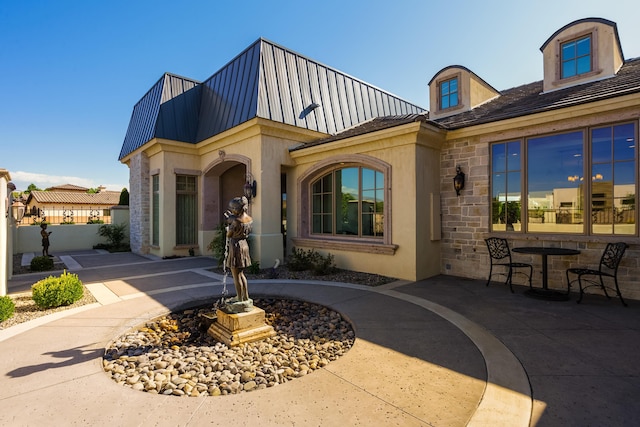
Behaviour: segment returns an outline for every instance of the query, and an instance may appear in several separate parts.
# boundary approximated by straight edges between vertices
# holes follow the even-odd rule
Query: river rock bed
[[[345,354],[354,343],[355,335],[350,323],[338,313],[326,307],[302,301],[279,299],[255,299],[253,304],[265,310],[267,323],[274,327],[276,335],[265,340],[233,347],[229,347],[209,336],[202,316],[212,312],[212,304],[165,315],[151,320],[114,340],[106,350],[103,359],[104,370],[119,384],[138,390],[156,394],[194,397],[227,395],[257,390],[275,386],[309,374]]]

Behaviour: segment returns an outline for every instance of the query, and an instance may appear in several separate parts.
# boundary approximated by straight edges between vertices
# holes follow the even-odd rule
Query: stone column
[[[149,157],[144,153],[138,153],[132,156],[129,166],[130,170],[130,202],[129,206],[130,212],[130,244],[132,252],[140,254],[145,254],[149,253],[150,238],[150,182]]]

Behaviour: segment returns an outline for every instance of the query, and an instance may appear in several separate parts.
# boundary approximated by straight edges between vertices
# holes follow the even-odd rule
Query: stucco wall
[[[98,230],[101,224],[76,224],[74,225],[49,225],[46,230],[51,232],[49,253],[54,254],[61,251],[83,250],[90,249],[98,243],[107,243],[106,239],[98,235]],[[20,226],[17,230],[17,240],[13,250],[16,253],[34,252],[38,254],[42,253],[41,234],[40,236],[41,227],[35,226]]]
[[[47,230],[51,232],[49,253],[56,254],[56,252],[92,249],[95,245],[108,243],[106,239],[97,233],[102,224],[76,224],[72,225],[48,225]],[[27,225],[23,226],[18,226],[15,231],[14,254],[29,252],[35,252],[39,255],[42,251],[41,238],[40,232],[41,228],[35,225]],[[129,209],[125,206],[118,206],[111,209],[113,224],[125,224],[125,242],[129,240]]]
[[[560,33],[546,45],[543,52],[544,68],[544,92],[574,85],[596,79],[600,79],[614,75],[622,65],[623,61],[613,27],[599,22],[587,21],[569,27]],[[560,66],[559,61],[561,57],[560,48],[563,43],[588,34],[592,34],[592,51],[594,56],[592,59],[593,71],[581,76],[560,80]]]
[[[288,248],[294,246],[317,250],[321,254],[332,253],[338,267],[410,280],[425,278],[439,273],[439,263],[440,250],[439,233],[430,233],[432,220],[436,216],[435,224],[439,225],[439,210],[434,210],[439,204],[440,147],[444,139],[443,135],[423,124],[416,122],[388,130],[294,152],[293,157],[297,167],[290,172],[293,181],[289,183],[287,204],[288,218]],[[311,236],[303,239],[299,238],[302,234],[300,219],[309,215],[304,202],[298,198],[307,184],[305,176],[312,175],[319,164],[333,158],[333,166],[359,158],[366,167],[366,156],[389,166],[387,180],[390,190],[385,203],[388,207],[388,227],[385,231],[389,240],[386,244],[397,246],[395,252],[385,251],[381,243],[364,244],[358,249],[348,245],[357,240],[325,239]]]

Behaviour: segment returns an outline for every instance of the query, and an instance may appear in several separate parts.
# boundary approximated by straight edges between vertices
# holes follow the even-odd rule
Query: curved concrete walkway
[[[243,425],[458,425],[529,425],[531,402],[526,374],[513,354],[486,330],[443,306],[393,290],[394,284],[378,288],[328,282],[256,281],[251,283],[252,296],[267,295],[302,299],[328,306],[340,312],[354,324],[357,340],[347,355],[310,375],[270,389],[230,396],[199,398],[181,398],[152,395],[127,389],[112,382],[102,370],[101,357],[108,342],[128,329],[163,313],[220,295],[222,290],[221,277],[204,269],[211,261],[199,267],[175,261],[168,270],[167,264],[128,258],[109,268],[120,273],[93,282],[86,279],[107,275],[92,261],[79,255],[74,258],[78,263],[92,266],[77,272],[100,303],[44,318],[0,332],[1,371],[5,379],[0,396],[3,418],[15,425],[65,424],[120,425],[221,425],[233,423]],[[103,261],[116,259],[103,254]]]
[[[415,283],[395,283],[375,288],[337,283],[278,280],[250,282],[251,296],[265,295],[298,298],[332,307],[346,316],[354,324],[357,340],[347,355],[310,375],[273,388],[231,396],[196,398],[151,395],[114,384],[102,370],[102,354],[108,342],[128,329],[171,310],[221,295],[221,277],[206,270],[212,263],[207,257],[156,261],[130,254],[117,256],[88,254],[70,254],[79,266],[76,272],[100,302],[0,331],[0,374],[3,378],[0,393],[1,418],[6,425],[226,425],[449,425],[587,425],[580,422],[572,423],[563,411],[575,409],[573,404],[532,396],[532,383],[542,397],[553,397],[554,384],[561,380],[549,375],[538,378],[531,351],[495,325],[511,315],[510,335],[517,319],[553,317],[557,329],[561,328],[557,313],[579,317],[586,326],[585,313],[599,321],[617,322],[618,312],[628,324],[637,311],[594,300],[592,306],[546,303],[514,295],[499,286],[485,288],[483,283],[447,276]],[[640,413],[637,403],[624,401],[620,403],[605,402],[609,412],[605,417],[593,414],[601,403],[596,400],[586,412],[594,420],[612,420],[611,425]],[[622,379],[613,391],[636,392],[637,381]],[[32,278],[17,275],[10,283],[10,291],[23,289]],[[532,333],[526,329],[525,339],[541,346]],[[563,350],[569,358],[576,352],[567,345]],[[616,383],[610,372],[608,385]],[[586,419],[576,411],[576,420]],[[503,342],[511,342],[510,349]]]

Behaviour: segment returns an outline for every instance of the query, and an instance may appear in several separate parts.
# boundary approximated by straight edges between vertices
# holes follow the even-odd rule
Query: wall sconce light
[[[16,223],[20,223],[22,220],[25,214],[25,206],[22,202],[18,201],[17,201],[13,203],[11,207],[12,211],[12,215]]]
[[[456,192],[457,197],[458,196],[460,195],[460,191],[464,188],[465,180],[465,175],[461,170],[459,164],[456,168],[457,175],[453,178],[454,186],[454,188]]]
[[[255,197],[257,193],[257,184],[253,177],[250,173],[247,173],[246,180],[246,182],[243,187],[244,196],[247,198],[250,203],[251,199]]]

